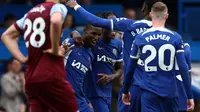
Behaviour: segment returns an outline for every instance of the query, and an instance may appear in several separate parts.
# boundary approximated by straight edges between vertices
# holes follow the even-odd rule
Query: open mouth
[[[96,39],[92,39],[92,43],[93,45],[96,44],[97,40]]]

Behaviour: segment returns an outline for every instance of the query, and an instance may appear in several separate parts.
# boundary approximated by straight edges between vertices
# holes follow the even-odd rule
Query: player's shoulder
[[[183,44],[184,46],[184,50],[189,52],[190,51],[190,47],[189,43],[185,43]]]
[[[120,45],[121,47],[122,43],[122,40],[118,39],[120,38],[115,37],[112,41],[115,45],[119,46]]]
[[[123,40],[118,39],[120,38],[115,37],[112,41],[118,44],[123,42],[121,41]]]
[[[122,48],[122,40],[120,40],[120,39],[115,37],[115,38],[111,40],[110,46],[111,46],[119,50],[123,49]]]
[[[66,6],[65,5],[60,3],[57,3],[53,5],[51,9],[51,10],[55,10],[58,9],[56,10],[60,9],[62,12],[66,12],[67,10]]]
[[[140,35],[142,35],[142,36],[147,34],[151,34],[156,32],[167,33],[174,35],[176,35],[176,32],[173,31],[167,28],[162,27],[158,28],[153,27],[149,29],[148,29]]]
[[[66,8],[66,6],[65,5],[60,3],[57,3],[52,6],[55,7]]]
[[[189,43],[184,43],[184,47],[190,47]]]
[[[141,20],[137,20],[132,24],[137,25],[135,24],[140,25],[148,25],[150,28],[152,25],[152,21],[147,20],[143,19]]]

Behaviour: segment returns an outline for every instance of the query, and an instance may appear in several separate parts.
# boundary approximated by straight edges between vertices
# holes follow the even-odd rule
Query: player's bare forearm
[[[52,14],[51,19],[50,31],[51,43],[51,47],[53,54],[57,55],[58,53],[60,40],[61,36],[62,28],[62,16],[60,12],[54,12],[56,13]]]
[[[16,29],[14,26],[15,25],[13,25],[9,27],[3,34],[1,38],[1,39],[5,45],[11,53],[16,59],[22,63],[25,63],[26,59],[26,58],[21,52],[19,49],[19,47],[17,43],[17,39],[20,35],[20,34]]]
[[[115,65],[115,71],[113,75],[113,79],[115,79],[122,76],[123,72],[123,64],[121,62],[117,62]]]

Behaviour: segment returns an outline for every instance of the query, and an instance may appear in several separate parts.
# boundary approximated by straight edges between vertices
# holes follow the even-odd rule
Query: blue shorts
[[[141,112],[141,94],[142,92],[140,87],[136,85],[132,85],[130,89],[131,97],[131,105],[127,105],[123,104],[122,99],[122,94],[120,91],[120,96],[118,98],[118,112]]]
[[[186,111],[187,109],[187,98],[184,86],[182,81],[181,81],[177,79],[177,83],[178,93],[178,107],[179,111]]]
[[[94,109],[94,112],[110,112],[111,104],[111,98],[107,98],[97,97],[95,98],[89,98],[90,101]]]
[[[178,112],[178,98],[164,98],[157,95],[151,92],[143,90],[141,98],[142,112]]]

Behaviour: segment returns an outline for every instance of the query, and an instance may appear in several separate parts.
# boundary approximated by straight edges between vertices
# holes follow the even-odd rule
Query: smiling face
[[[98,41],[100,34],[101,36],[101,28],[90,26],[92,25],[87,25],[84,30],[84,37],[83,41],[85,46],[90,47],[94,46],[95,44],[96,46],[97,39]]]

